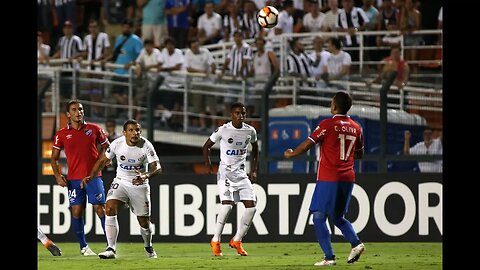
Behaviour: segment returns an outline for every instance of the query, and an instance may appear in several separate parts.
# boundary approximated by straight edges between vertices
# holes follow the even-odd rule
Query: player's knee
[[[339,227],[344,225],[346,223],[346,219],[342,216],[335,216],[333,221],[334,221],[335,226]]]
[[[313,213],[313,220],[314,224],[325,222],[326,222],[327,216],[327,214],[322,212],[316,211],[314,212]]]

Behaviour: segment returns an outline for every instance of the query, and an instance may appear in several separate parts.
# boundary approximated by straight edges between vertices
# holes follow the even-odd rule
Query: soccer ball
[[[276,26],[278,22],[278,17],[279,13],[277,9],[275,7],[271,6],[265,6],[257,12],[257,21],[261,27],[266,28],[272,28]]]

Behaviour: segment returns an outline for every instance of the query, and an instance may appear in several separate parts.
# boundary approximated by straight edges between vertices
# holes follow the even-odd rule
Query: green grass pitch
[[[245,257],[237,255],[235,250],[228,247],[228,243],[222,243],[223,257],[213,257],[209,243],[154,243],[154,247],[158,255],[158,259],[147,259],[143,247],[143,243],[118,243],[117,248],[117,258],[108,260],[99,259],[98,256],[84,257],[80,255],[78,243],[67,243],[59,242],[55,244],[62,249],[62,256],[54,257],[39,242],[38,247],[38,269],[90,270],[103,269],[113,270],[120,269],[234,269],[317,269],[313,264],[324,257],[318,243],[244,243],[244,247],[250,255]],[[365,269],[396,270],[419,269],[423,270],[442,269],[442,243],[371,243],[365,242],[366,250],[355,264],[347,264],[346,259],[350,251],[350,245],[346,243],[332,243],[337,259],[337,265],[333,268],[342,269]],[[92,250],[98,253],[104,251],[105,243],[89,243]]]

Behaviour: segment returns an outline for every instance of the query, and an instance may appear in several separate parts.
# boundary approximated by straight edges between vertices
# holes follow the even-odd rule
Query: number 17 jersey
[[[332,118],[326,119],[321,121],[314,131],[307,137],[316,144],[320,143],[320,156],[317,174],[317,181],[330,181],[335,182],[339,181],[346,182],[355,182],[354,161],[354,152],[363,150],[364,144],[361,126],[347,115],[336,114]]]

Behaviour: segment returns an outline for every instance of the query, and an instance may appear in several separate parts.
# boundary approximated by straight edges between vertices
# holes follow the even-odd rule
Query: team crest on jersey
[[[121,157],[120,155],[120,160],[123,161],[125,161],[126,157],[122,155]]]
[[[218,132],[219,128],[218,126],[214,131],[214,133]]]
[[[87,136],[91,136],[93,132],[92,130],[88,129],[84,131]]]
[[[230,137],[227,141],[229,142],[227,143],[231,143],[229,144],[233,143],[233,139],[231,138]]]
[[[110,153],[111,151],[109,146],[106,150],[107,153]]]

